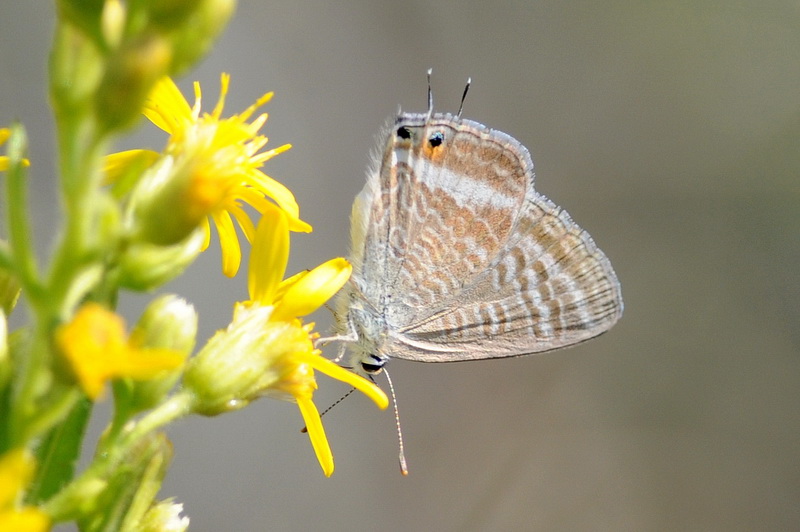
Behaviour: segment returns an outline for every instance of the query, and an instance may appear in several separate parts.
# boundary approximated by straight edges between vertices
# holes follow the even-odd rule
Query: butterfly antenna
[[[457,118],[461,118],[464,102],[469,89],[471,84],[471,76],[467,81],[462,96],[460,104],[457,115]]]
[[[429,68],[427,72],[428,88],[428,109],[427,113],[429,119],[432,114],[433,110],[433,98],[431,84],[432,68]]]
[[[357,389],[351,388],[348,392],[324,410],[320,415],[320,417],[324,416],[331,410],[345,399],[351,395]],[[305,426],[301,429],[301,433],[307,433],[307,426]]]
[[[404,448],[398,409],[396,397],[392,381],[386,369],[384,367],[383,371],[388,382],[395,414],[396,425],[399,445],[399,462],[401,474],[404,476],[408,476],[408,470],[404,452]]]

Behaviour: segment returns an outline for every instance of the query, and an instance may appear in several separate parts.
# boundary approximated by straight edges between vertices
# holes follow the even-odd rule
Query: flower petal
[[[358,375],[319,355],[310,353],[299,353],[294,355],[300,362],[308,364],[316,370],[329,376],[330,377],[350,385],[364,394],[375,402],[379,408],[384,409],[388,407],[389,403],[388,398],[384,392],[376,385],[370,381]]]
[[[222,211],[212,214],[219,238],[222,254],[222,269],[224,274],[229,277],[234,277],[238,271],[241,261],[241,250],[237,235],[230,214],[226,211]]]
[[[352,270],[350,263],[345,258],[334,258],[313,269],[286,289],[286,291],[277,303],[273,319],[287,319],[304,316],[315,311],[340,290],[350,277]]]
[[[219,98],[215,107],[211,114],[214,119],[219,119],[223,110],[230,82],[230,75],[226,73],[222,73],[220,77],[220,85],[221,85]]]
[[[273,206],[263,213],[258,225],[250,256],[248,275],[248,289],[251,301],[257,302],[263,305],[272,305],[279,285],[285,272],[289,254],[289,238],[287,218],[284,212]]]
[[[304,420],[313,447],[318,460],[326,477],[330,477],[334,471],[334,463],[332,453],[328,442],[325,433],[318,410],[310,398],[302,397],[298,397],[297,402]]]
[[[153,164],[159,156],[159,153],[151,150],[141,149],[134,149],[108,155],[104,159],[104,166],[103,170],[105,174],[104,184],[109,184],[118,182],[127,171],[133,167],[137,169],[143,169]]]
[[[238,205],[234,205],[227,209],[236,221],[241,229],[247,241],[251,243],[255,237],[255,226],[247,212]]]
[[[248,107],[246,110],[239,114],[239,118],[244,121],[248,119],[258,108],[270,101],[274,94],[273,92],[267,92],[257,99],[255,103]],[[263,121],[260,122],[263,123]]]
[[[129,377],[136,379],[146,379],[158,376],[161,372],[179,367],[185,359],[185,355],[170,349],[139,349],[129,345],[124,328],[124,323],[118,315],[95,303],[86,303],[78,311],[72,320],[59,327],[56,331],[56,340],[63,355],[69,362],[81,387],[89,398],[94,400],[99,397],[106,381],[116,378]]]
[[[156,83],[147,100],[143,112],[148,119],[159,128],[170,134],[178,130],[181,122],[192,119],[192,111],[188,103],[172,79],[165,76]]]
[[[254,185],[277,203],[287,214],[290,218],[299,219],[299,207],[292,193],[287,187],[260,171],[254,170],[248,174],[248,179],[252,181]]]

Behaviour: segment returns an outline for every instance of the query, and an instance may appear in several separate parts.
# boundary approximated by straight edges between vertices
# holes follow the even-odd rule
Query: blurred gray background
[[[425,71],[432,66],[436,109],[455,111],[467,76],[474,80],[463,114],[514,136],[531,149],[537,168],[537,189],[568,210],[611,258],[622,283],[627,313],[608,335],[570,350],[530,358],[445,365],[392,362],[410,469],[407,479],[398,474],[394,418],[362,397],[350,398],[324,418],[337,466],[333,478],[323,478],[294,405],[265,399],[240,412],[213,419],[190,418],[169,429],[177,454],[162,493],[184,503],[194,530],[800,530],[800,334],[798,330],[800,282],[800,7],[796,1],[736,2],[360,2],[244,2],[213,53],[179,84],[189,92],[192,79],[203,82],[207,110],[217,101],[219,72],[233,75],[227,110],[238,113],[266,90],[275,90],[266,131],[273,147],[289,141],[295,148],[267,164],[266,171],[292,188],[314,233],[292,237],[292,273],[347,253],[350,203],[362,186],[369,153],[382,123],[398,109],[425,110]],[[0,3],[0,124],[22,119],[31,136],[33,203],[39,247],[44,255],[58,223],[53,168],[53,130],[46,100],[45,64],[54,20],[50,2]],[[166,287],[192,301],[201,314],[202,339],[228,323],[233,301],[247,297],[245,278],[222,279],[214,244],[183,278]],[[347,389],[321,375],[316,403],[325,408]],[[162,147],[165,136],[151,126],[119,145]],[[132,295],[121,307],[133,322],[148,298]],[[315,318],[323,331],[331,321],[324,310]],[[102,408],[93,430],[103,427]]]

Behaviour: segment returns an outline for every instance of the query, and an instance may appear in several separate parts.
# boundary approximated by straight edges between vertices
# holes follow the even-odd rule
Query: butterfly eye
[[[373,354],[368,356],[368,361],[362,359],[361,364],[362,369],[368,374],[375,374],[381,371],[387,360]]]
[[[429,144],[431,148],[435,148],[441,145],[444,141],[444,134],[441,132],[434,132],[429,138]]]
[[[362,369],[368,374],[374,374],[379,372],[382,368],[382,366],[365,363],[362,363]]]
[[[403,139],[410,139],[411,135],[411,134],[408,128],[404,126],[403,126],[397,129],[397,136]]]

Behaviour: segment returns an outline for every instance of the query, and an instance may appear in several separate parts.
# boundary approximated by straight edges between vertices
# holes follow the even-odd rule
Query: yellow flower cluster
[[[214,223],[220,238],[224,274],[231,277],[237,273],[241,259],[241,250],[234,224],[234,219],[248,241],[252,241],[255,226],[241,204],[247,204],[260,214],[275,203],[288,215],[290,231],[310,232],[311,226],[299,219],[299,208],[292,193],[283,185],[262,172],[260,168],[266,161],[290,148],[288,144],[266,151],[261,151],[269,139],[259,133],[268,116],[265,112],[248,122],[258,108],[270,100],[273,93],[265,94],[243,112],[227,118],[221,117],[229,85],[229,75],[222,74],[219,100],[211,113],[201,113],[202,93],[199,84],[195,83],[195,102],[191,107],[172,80],[167,77],[158,82],[146,102],[144,113],[157,126],[170,135],[166,148],[161,154],[147,150],[132,150],[111,155],[106,162],[107,180],[113,182],[134,161],[158,164],[159,160],[168,161],[168,181],[161,186],[157,194],[150,196],[141,217],[146,226],[145,231],[155,239],[172,237],[177,240],[202,223],[206,236],[204,247],[208,246],[210,235],[210,220]]]
[[[205,415],[214,415],[239,408],[257,398],[267,396],[298,403],[314,450],[325,475],[333,474],[333,460],[318,411],[311,398],[317,387],[314,369],[361,390],[382,408],[389,406],[387,396],[371,382],[320,356],[314,344],[313,324],[304,324],[301,318],[317,310],[348,281],[352,268],[344,258],[335,258],[311,270],[284,279],[289,253],[289,231],[310,231],[311,227],[299,219],[299,209],[291,192],[259,169],[264,162],[290,146],[259,152],[268,140],[257,133],[268,117],[265,113],[249,122],[256,109],[271,98],[268,92],[242,113],[225,119],[221,116],[230,78],[223,74],[220,98],[212,113],[201,113],[201,90],[195,83],[195,103],[191,108],[170,78],[161,79],[146,102],[145,115],[170,136],[163,154],[139,150],[114,154],[105,161],[108,182],[116,182],[131,165],[145,163],[156,169],[149,180],[132,192],[143,220],[162,235],[179,225],[178,235],[190,234],[198,225],[204,229],[208,243],[209,219],[216,225],[222,248],[224,274],[233,276],[238,269],[242,254],[233,224],[234,218],[252,245],[248,274],[249,300],[236,304],[232,324],[217,333],[185,366],[182,391],[191,395],[191,411]],[[184,362],[182,354],[168,350],[143,348],[126,338],[121,318],[96,304],[85,304],[72,319],[58,330],[58,343],[88,397],[97,399],[105,381],[118,378],[153,379],[161,372],[175,370]],[[256,228],[240,203],[246,203],[262,216]]]

